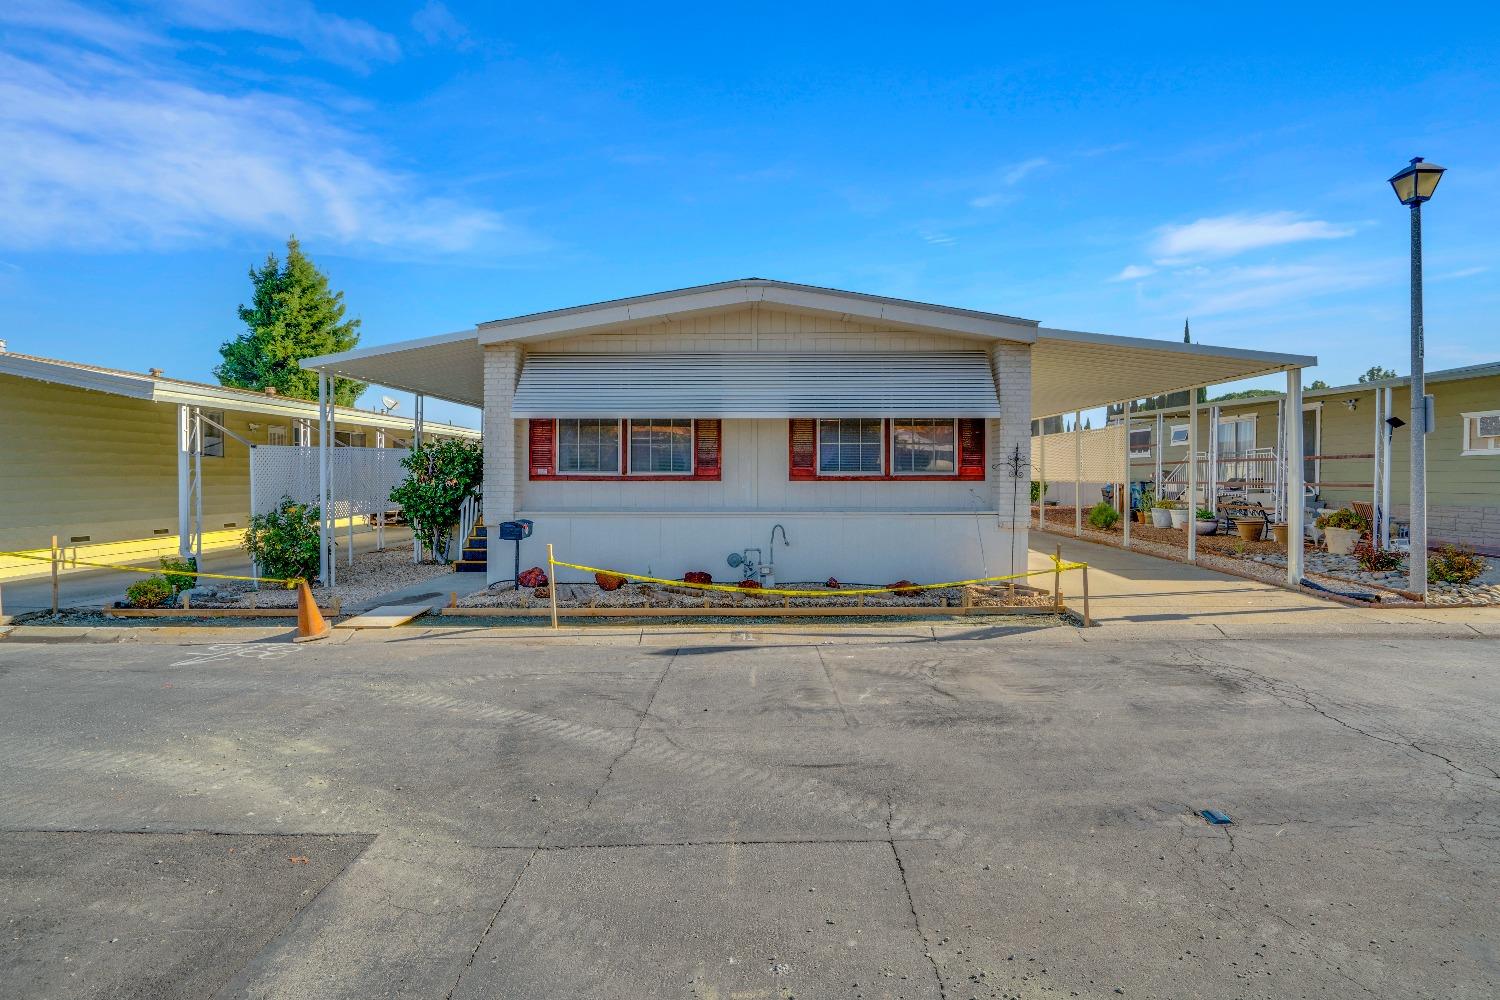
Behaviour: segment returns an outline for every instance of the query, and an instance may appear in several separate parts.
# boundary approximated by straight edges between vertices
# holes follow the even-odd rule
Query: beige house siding
[[[177,406],[0,374],[0,518],[0,550],[11,551],[47,548],[54,533],[64,546],[177,536]],[[226,437],[223,458],[203,457],[203,529],[205,534],[245,528],[249,504],[249,460],[246,445]],[[225,427],[257,445],[267,443],[271,425],[291,428],[298,414],[282,416],[225,410]],[[376,428],[352,422],[338,424],[338,430],[365,431],[369,447],[376,444]],[[387,430],[387,442],[393,446],[397,434]]]

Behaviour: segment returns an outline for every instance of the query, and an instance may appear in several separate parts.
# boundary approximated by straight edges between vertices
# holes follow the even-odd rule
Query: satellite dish
[[[389,396],[381,396],[381,402],[386,413],[394,410],[399,406],[399,401]]]

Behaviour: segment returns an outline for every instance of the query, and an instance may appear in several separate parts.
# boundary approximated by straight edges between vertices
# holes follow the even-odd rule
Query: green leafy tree
[[[1375,365],[1370,367],[1367,371],[1358,378],[1358,383],[1368,383],[1386,380],[1397,377],[1394,370]]]
[[[401,460],[408,473],[407,479],[391,492],[390,499],[400,505],[403,513],[412,525],[414,533],[439,561],[448,561],[449,534],[459,520],[463,503],[469,497],[478,495],[483,475],[483,451],[477,443],[459,440],[424,443]]]
[[[327,278],[302,252],[295,236],[288,239],[285,261],[270,253],[262,266],[248,271],[253,286],[252,305],[238,307],[238,314],[248,330],[219,347],[223,362],[213,370],[221,385],[259,390],[274,388],[280,395],[309,400],[317,399],[317,373],[298,367],[302,359],[353,349],[359,343],[359,319],[346,320],[343,292],[331,292]],[[366,389],[363,383],[336,377],[333,382],[334,403],[351,406]]]
[[[1303,388],[1307,390],[1314,390],[1330,388],[1329,384],[1325,381],[1321,379],[1317,379]]]
[[[1210,402],[1218,402],[1231,400],[1281,396],[1278,391],[1267,389],[1248,389],[1240,391],[1222,394],[1213,398]]]

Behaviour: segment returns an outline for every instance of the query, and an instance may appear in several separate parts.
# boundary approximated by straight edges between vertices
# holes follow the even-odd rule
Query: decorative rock
[[[549,582],[547,574],[539,567],[533,567],[521,572],[516,580],[521,587],[536,588],[546,586]]]
[[[595,579],[596,583],[602,591],[611,592],[617,590],[626,583],[626,578],[607,573],[595,573]]]
[[[739,588],[748,590],[763,589],[761,582],[751,579],[746,579],[741,581],[737,585]]]
[[[829,589],[840,589],[841,585],[840,581],[833,577],[831,577],[826,581],[825,586]]]
[[[683,579],[685,583],[700,584],[710,584],[713,582],[711,574],[703,571],[690,571],[685,573]]]

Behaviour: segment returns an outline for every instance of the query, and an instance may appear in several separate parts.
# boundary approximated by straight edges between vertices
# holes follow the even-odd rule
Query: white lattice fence
[[[1124,425],[1117,424],[1105,428],[1084,430],[1076,434],[1071,431],[1045,435],[1045,449],[1041,437],[1032,437],[1032,479],[1044,479],[1051,483],[1072,482],[1077,474],[1075,459],[1079,442],[1082,449],[1081,481],[1091,483],[1125,482]]]
[[[405,478],[406,472],[400,464],[407,450],[393,448],[337,447],[330,452],[330,476],[331,512],[334,517],[365,516],[399,510],[399,505],[390,500],[390,494]],[[251,513],[262,514],[275,508],[283,496],[289,496],[301,503],[316,504],[318,494],[318,449],[293,446],[257,445],[251,452]]]

